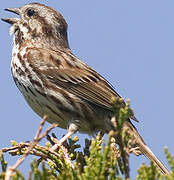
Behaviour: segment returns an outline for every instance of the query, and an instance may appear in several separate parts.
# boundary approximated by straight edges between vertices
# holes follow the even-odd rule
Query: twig
[[[118,116],[117,118],[113,117],[111,121],[111,122],[116,129],[116,137],[114,138],[119,139],[118,145],[119,143],[120,157],[120,161],[122,165],[120,167],[121,172],[123,169],[123,172],[125,175],[125,179],[129,179],[129,154],[127,153],[125,147],[126,149],[124,142],[122,141],[124,141],[122,137],[123,130],[118,121]],[[121,168],[123,164],[123,168],[122,170]]]
[[[39,136],[42,130],[44,125],[47,118],[47,116],[45,115],[40,123],[40,125],[38,129],[34,138],[34,141],[38,141]]]
[[[30,143],[30,145],[23,156],[17,160],[17,162],[12,167],[8,167],[5,177],[5,180],[9,180],[13,173],[25,159],[30,153],[30,152],[40,140],[44,137],[55,127],[57,126],[54,124],[52,124],[41,136],[40,134],[43,128],[45,122],[47,118],[47,116],[45,115],[42,120],[38,129],[34,138],[33,142]],[[12,148],[11,149],[11,150],[15,148],[14,147]]]
[[[50,137],[51,141],[58,145],[58,147],[62,150],[63,154],[64,157],[67,163],[73,168],[74,168],[74,166],[70,157],[69,156],[68,150],[65,146],[61,144],[57,138]],[[50,149],[51,153],[54,152],[54,151]]]

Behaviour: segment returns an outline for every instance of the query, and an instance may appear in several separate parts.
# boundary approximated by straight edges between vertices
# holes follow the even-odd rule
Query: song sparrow
[[[61,143],[77,131],[85,133],[92,134],[98,131],[102,131],[107,132],[113,128],[111,121],[113,115],[111,99],[113,97],[120,97],[117,93],[103,77],[90,67],[77,58],[70,50],[67,37],[67,24],[62,15],[50,7],[37,3],[31,3],[19,8],[8,8],[5,10],[18,14],[21,18],[3,18],[2,20],[10,24],[11,24],[10,32],[14,35],[12,56],[11,69],[14,80],[17,86],[32,109],[40,116],[48,115],[48,122],[53,123],[58,123],[59,127],[64,128],[68,128],[68,133],[61,139]],[[127,126],[137,140],[136,145],[144,155],[157,164],[163,173],[169,173],[165,167],[156,157],[146,145],[129,119],[128,119],[124,126]],[[137,120],[134,116],[130,119]]]

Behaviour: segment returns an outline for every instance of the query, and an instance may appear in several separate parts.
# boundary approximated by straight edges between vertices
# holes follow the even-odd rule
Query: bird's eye
[[[27,12],[27,16],[30,17],[34,15],[35,13],[35,11],[31,9],[30,8]]]

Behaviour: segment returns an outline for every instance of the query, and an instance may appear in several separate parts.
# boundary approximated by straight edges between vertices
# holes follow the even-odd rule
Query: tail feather
[[[153,153],[148,146],[144,144],[141,140],[138,139],[137,142],[138,145],[143,154],[157,165],[163,174],[169,174],[169,171],[168,170],[163,164]]]
[[[157,158],[146,144],[143,139],[140,135],[137,130],[134,126],[134,125],[129,121],[125,123],[125,126],[129,129],[131,134],[133,135],[135,139],[135,143],[136,143],[135,145],[139,147],[140,151],[148,158],[149,158],[149,160],[153,161],[159,168],[163,174],[170,174],[168,170],[158,158]]]

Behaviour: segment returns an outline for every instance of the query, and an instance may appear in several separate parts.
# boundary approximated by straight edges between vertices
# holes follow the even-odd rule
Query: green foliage
[[[117,144],[119,144],[120,159],[119,157],[118,160],[118,164],[120,171],[124,174],[126,179],[130,178],[129,177],[129,152],[130,146],[129,148],[131,137],[129,133],[127,133],[128,131],[123,128],[124,123],[132,116],[133,116],[133,112],[130,108],[130,101],[127,101],[126,105],[124,106],[123,107],[124,102],[123,99],[118,97],[119,98],[114,98],[112,99],[113,103],[114,118],[112,118],[111,123],[112,121],[114,128],[115,126],[115,135],[112,135],[117,139]]]
[[[96,139],[97,140],[92,139],[91,144],[89,148],[90,156],[85,155],[85,152],[75,152],[76,156],[73,162],[74,166],[73,168],[67,163],[65,159],[61,158],[55,161],[56,158],[52,155],[51,159],[57,164],[55,165],[49,162],[42,162],[38,167],[38,162],[35,158],[31,164],[31,169],[27,178],[25,179],[48,180],[62,180],[66,179],[79,180],[86,180],[90,179],[95,180],[103,180],[107,179],[114,180],[121,180],[123,179],[119,172],[119,168],[117,164],[118,159],[114,156],[114,152],[112,146],[110,146],[110,138],[107,144],[101,138],[99,134]],[[165,151],[167,159],[172,170],[170,176],[167,177],[163,176],[156,166],[152,163],[148,166],[142,164],[138,170],[138,174],[137,175],[136,180],[156,180],[154,179],[163,180],[174,180],[174,159],[172,155],[168,151],[166,147]],[[7,163],[4,159],[1,151],[0,159],[1,161],[1,168],[0,179],[4,179]],[[16,170],[11,180],[23,180],[24,178],[20,171]],[[59,165],[59,169],[55,168]],[[74,154],[75,151],[71,153]]]
[[[138,174],[136,178],[136,180],[156,180],[154,179],[163,180],[164,178],[164,177],[158,170],[156,166],[153,166],[155,165],[151,162],[152,163],[148,166],[147,166],[144,164],[142,164],[138,170]]]
[[[129,106],[129,102],[127,102],[126,106],[122,108],[122,100],[118,99],[113,99],[114,109],[115,115],[115,119],[113,119],[113,125],[115,124],[116,131],[109,133],[107,143],[102,139],[102,135],[99,133],[95,139],[93,138],[90,140],[86,139],[85,146],[83,150],[79,150],[80,146],[78,143],[78,138],[69,139],[62,147],[61,145],[57,152],[53,153],[49,151],[50,146],[50,142],[46,143],[45,147],[41,146],[37,144],[30,153],[40,158],[36,161],[36,157],[31,164],[31,167],[27,177],[24,178],[20,171],[15,170],[12,177],[12,180],[21,180],[26,179],[30,180],[34,179],[39,180],[62,180],[66,179],[71,180],[103,180],[107,179],[112,180],[116,180],[129,179],[129,155],[127,152],[127,148],[129,148],[129,142],[131,138],[122,127],[125,120],[134,114],[133,113]],[[174,180],[174,158],[169,152],[167,148],[165,148],[165,154],[171,169],[171,174],[167,176],[162,175],[156,166],[152,163],[148,166],[142,164],[138,170],[136,180]],[[1,165],[0,176],[0,180],[5,178],[5,174],[7,170],[7,163],[4,159],[3,152],[8,152],[12,155],[22,155],[27,151],[25,150],[29,147],[29,143],[18,143],[12,140],[12,147],[8,148],[5,148],[0,151],[0,159]],[[112,140],[115,135],[119,138],[119,149],[116,149],[115,141]],[[56,138],[54,134],[53,133],[53,137]]]
[[[79,180],[92,179],[96,180],[99,179],[106,179],[107,176],[110,179],[122,179],[119,176],[118,170],[116,164],[117,159],[114,155],[113,149],[110,145],[110,141],[109,140],[107,145],[106,145],[99,134],[96,139],[96,140],[93,139],[91,140],[89,149],[90,155],[88,156],[84,154],[89,154],[84,151],[85,152],[78,152],[74,151],[80,146],[77,146],[77,144],[72,145],[72,149],[70,150],[74,149],[75,150],[70,152],[75,155],[74,162],[73,161],[74,167],[72,167],[67,163],[65,159],[60,158],[64,156],[61,156],[58,158],[53,155],[49,158],[56,164],[53,164],[49,162],[46,166],[46,163],[42,162],[41,164],[41,168],[38,167],[38,162],[39,161],[35,160],[31,163],[31,171],[29,174],[29,178],[27,179],[56,179],[60,180],[67,179],[75,179]],[[4,177],[4,172],[6,169],[6,164],[3,158],[3,155],[1,155],[1,164],[3,164],[2,168],[3,170],[0,177]],[[18,178],[23,180],[23,177],[19,171],[16,171],[14,176],[13,177],[14,180]],[[61,150],[59,150],[59,155],[61,155]],[[73,144],[71,138],[70,143]],[[60,167],[58,168],[55,167]]]

